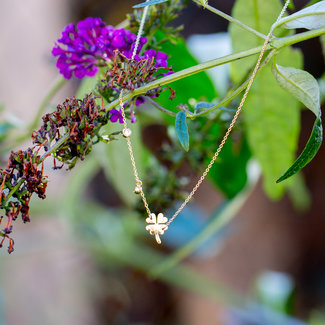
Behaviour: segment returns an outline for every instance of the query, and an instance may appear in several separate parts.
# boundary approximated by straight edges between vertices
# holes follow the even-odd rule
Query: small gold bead
[[[123,128],[122,135],[126,138],[127,138],[131,136],[132,132],[129,128],[125,128],[124,130]]]
[[[135,195],[136,194],[140,194],[141,192],[141,187],[137,186],[136,186],[134,190]]]

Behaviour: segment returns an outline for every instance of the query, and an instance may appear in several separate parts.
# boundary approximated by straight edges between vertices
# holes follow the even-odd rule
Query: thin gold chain
[[[129,152],[134,175],[135,176],[136,184],[140,192],[141,197],[149,217],[150,217],[151,213],[144,193],[142,187],[142,181],[140,180],[136,165],[131,142],[129,135],[128,137],[126,137]],[[123,90],[122,88],[119,99],[120,101],[120,106],[122,114],[124,127],[124,131],[128,129],[125,113],[124,106],[122,99],[123,97]]]
[[[170,225],[192,198],[202,183],[205,179],[216,160],[225,143],[229,136],[237,120],[245,102],[250,89],[255,78],[261,63],[264,54],[270,39],[272,35],[273,30],[272,28],[266,38],[258,59],[255,67],[251,76],[247,87],[241,101],[231,122],[221,142],[209,164],[196,184],[193,188],[191,192],[180,206],[178,210],[174,214],[168,221],[166,224],[166,227]],[[134,174],[137,186],[143,202],[149,217],[151,216],[151,212],[148,205],[145,195],[142,188],[142,182],[139,177],[134,157],[131,141],[129,135],[126,138],[129,151]],[[148,5],[144,10],[144,11],[140,25],[137,39],[135,47],[133,53],[132,58],[134,58],[136,53],[140,38],[142,33],[145,20],[147,13]],[[119,98],[120,104],[123,120],[124,130],[129,130],[127,125],[123,101],[123,91],[122,89]],[[287,8],[291,0],[287,0],[283,7],[281,12],[277,19],[277,21],[281,19]]]

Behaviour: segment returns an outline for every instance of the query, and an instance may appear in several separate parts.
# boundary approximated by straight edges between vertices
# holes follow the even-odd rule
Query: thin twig
[[[176,117],[176,113],[173,112],[168,110],[161,106],[152,99],[149,97],[145,97],[147,101],[149,101],[154,107],[170,116]]]
[[[212,12],[237,25],[249,32],[260,38],[264,40],[266,39],[266,35],[263,35],[265,34],[259,32],[251,27],[245,24],[229,15],[207,4],[203,6],[205,8]],[[193,0],[195,3],[202,6],[202,3],[198,0]]]
[[[34,129],[36,129],[41,118],[50,101],[68,80],[64,79],[61,75],[59,75],[52,85],[42,101],[36,113],[35,117],[28,127],[26,133],[23,135],[17,138],[16,141],[19,142],[23,141],[28,138],[29,138]]]

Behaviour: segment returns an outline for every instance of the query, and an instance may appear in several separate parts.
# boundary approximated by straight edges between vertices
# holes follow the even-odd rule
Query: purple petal
[[[137,121],[137,120],[134,114],[132,112],[131,117],[131,123],[136,123]]]
[[[142,96],[139,97],[138,96],[135,102],[135,105],[138,106],[139,106],[145,102],[145,98]]]
[[[117,122],[117,121],[119,118],[117,114],[114,114],[110,116],[110,121],[114,123]]]

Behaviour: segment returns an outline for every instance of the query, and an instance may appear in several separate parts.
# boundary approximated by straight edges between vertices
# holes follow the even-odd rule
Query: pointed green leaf
[[[305,71],[292,68],[283,67],[274,63],[273,66],[273,72],[278,83],[283,88],[289,92],[299,100],[316,115],[316,120],[313,128],[312,133],[306,146],[301,154],[289,169],[276,181],[278,183],[294,175],[311,161],[319,149],[322,142],[322,132],[320,102],[320,93],[318,84],[315,78]]]
[[[208,109],[214,107],[215,105],[215,104],[207,102],[200,102],[196,104],[194,108],[195,112],[197,110],[205,109]]]
[[[247,99],[243,112],[244,120],[246,127],[249,144],[253,154],[258,160],[261,165],[263,176],[263,182],[264,188],[269,197],[273,199],[279,199],[283,194],[288,184],[276,184],[275,181],[284,170],[294,162],[298,142],[300,119],[300,105],[297,100],[278,86],[271,71],[271,67],[267,65],[256,78]],[[282,64],[289,64],[293,62],[299,67],[301,63],[301,57],[300,53],[289,48],[286,48],[280,54]]]
[[[218,109],[227,112],[232,113],[236,112],[236,109],[229,108],[221,106],[217,107],[218,104],[216,104],[205,102],[200,102],[196,104],[194,108],[195,113],[197,113],[208,110],[214,107],[214,109]]]
[[[286,179],[292,176],[308,164],[314,157],[318,151],[320,147],[322,142],[323,132],[322,128],[321,119],[317,118],[314,124],[312,132],[307,144],[301,154],[294,163],[277,181],[277,183],[281,182]]]
[[[189,137],[188,128],[186,122],[186,113],[185,111],[181,111],[177,113],[176,118],[175,125],[176,133],[181,145],[185,151],[188,151],[189,149]]]
[[[317,3],[301,10],[289,16],[283,18],[273,25],[274,29],[278,27],[283,25],[285,28],[290,29],[305,28],[310,30],[317,29],[325,27],[325,1],[321,1]]]
[[[313,111],[317,118],[320,113],[319,87],[316,79],[312,75],[305,71],[298,69],[287,67],[280,66],[274,63],[273,66],[273,73],[279,85],[290,93],[303,103],[306,107]]]
[[[243,115],[250,149],[260,164],[262,169],[264,189],[270,198],[279,200],[288,184],[274,184],[279,174],[289,165],[293,163],[298,140],[300,119],[299,114],[299,104],[297,100],[278,87],[269,66],[267,66],[259,74],[254,81],[243,110]],[[237,0],[233,9],[233,17],[261,32],[267,34],[282,8],[281,0]],[[232,24],[230,24],[230,31],[234,52],[260,45],[264,41]],[[248,72],[256,64],[257,56],[233,62],[231,78],[235,83],[243,81]],[[302,67],[302,57],[299,52],[288,48],[281,51],[281,64],[288,65],[294,62],[294,67],[298,68]]]
[[[147,6],[159,4],[165,2],[169,0],[152,0],[150,1],[144,2],[134,6],[132,7],[136,9],[139,8],[145,7]]]

